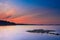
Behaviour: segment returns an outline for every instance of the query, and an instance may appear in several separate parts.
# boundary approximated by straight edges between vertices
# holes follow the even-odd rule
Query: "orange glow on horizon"
[[[58,23],[58,19],[57,21],[52,18],[34,18],[30,16],[24,16],[20,17],[12,19],[6,19],[9,21],[17,23],[29,24],[47,24],[54,23],[52,24]]]

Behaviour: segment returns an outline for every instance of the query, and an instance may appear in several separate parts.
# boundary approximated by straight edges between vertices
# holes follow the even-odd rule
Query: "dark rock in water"
[[[15,23],[6,21],[2,20],[0,20],[0,25],[3,25],[1,26],[6,25],[15,25]]]
[[[36,29],[34,30],[29,30],[26,32],[37,33],[44,33],[55,32],[55,30],[46,30],[40,29]]]
[[[60,34],[56,33],[55,35],[60,35]]]
[[[59,33],[48,33],[51,34],[56,35],[60,35]]]
[[[60,35],[59,33],[51,33],[53,32],[57,32],[54,30],[49,30],[39,29],[36,29],[32,30],[27,30],[27,32],[34,33],[44,33],[56,35]]]

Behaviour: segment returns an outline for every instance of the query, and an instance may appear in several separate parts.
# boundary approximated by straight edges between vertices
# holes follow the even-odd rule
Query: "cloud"
[[[26,15],[27,13],[26,9],[21,8],[23,7],[18,7],[14,5],[10,4],[12,3],[4,2],[0,2],[0,15],[2,16],[1,19],[5,18],[4,19],[14,18]],[[6,0],[6,1],[7,1],[8,0]]]
[[[11,17],[15,12],[16,14],[16,8],[11,5],[8,3],[4,3],[0,2],[0,15],[5,18],[7,17],[7,19],[9,15]],[[5,16],[4,17],[4,15],[5,15]]]

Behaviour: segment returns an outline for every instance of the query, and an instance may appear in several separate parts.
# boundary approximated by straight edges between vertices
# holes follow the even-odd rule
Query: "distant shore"
[[[12,24],[12,27],[14,25],[60,25],[60,24]],[[1,26],[11,26],[10,24],[8,25],[0,25]]]
[[[16,25],[60,25],[60,24],[30,24],[18,23],[11,22],[3,20],[0,20],[0,26],[5,26]]]

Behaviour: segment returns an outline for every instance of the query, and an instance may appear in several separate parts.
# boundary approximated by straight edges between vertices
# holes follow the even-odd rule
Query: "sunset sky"
[[[23,23],[26,24],[24,23],[29,24],[60,24],[60,0],[0,0],[0,20],[5,20],[17,23]]]

